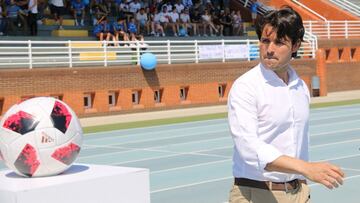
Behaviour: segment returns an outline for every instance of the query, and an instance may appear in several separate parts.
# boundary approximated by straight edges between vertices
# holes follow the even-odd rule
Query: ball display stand
[[[56,176],[31,178],[22,177],[9,170],[4,170],[0,171],[0,203],[78,203],[80,202],[85,203],[150,203],[149,169],[140,168],[120,167],[115,166],[97,165],[74,164],[65,172]]]

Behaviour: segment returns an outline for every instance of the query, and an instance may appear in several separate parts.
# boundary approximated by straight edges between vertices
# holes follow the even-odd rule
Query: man
[[[63,4],[63,0],[50,0],[50,9],[51,13],[54,17],[54,19],[58,24],[59,22],[59,27],[58,29],[62,30],[63,28],[63,16],[65,13],[66,12],[64,2]]]
[[[290,65],[291,58],[295,56],[303,40],[304,30],[302,20],[298,13],[289,7],[285,7],[281,9],[268,12],[257,21],[256,30],[259,39],[260,63],[235,81],[229,93],[228,108],[228,116],[231,133],[234,141],[233,172],[235,179],[233,187],[230,193],[230,203],[244,203],[254,202],[259,203],[300,203],[309,202],[310,194],[309,188],[306,184],[305,178],[323,185],[331,189],[343,183],[344,174],[340,168],[329,163],[317,162],[308,162],[308,130],[309,104],[310,98],[307,86],[297,75]]]

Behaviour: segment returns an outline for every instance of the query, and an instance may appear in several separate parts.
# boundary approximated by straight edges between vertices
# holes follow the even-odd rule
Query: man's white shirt
[[[260,64],[255,67],[237,79],[234,83],[230,91],[228,101],[228,117],[230,129],[235,145],[233,157],[233,175],[236,177],[242,177],[255,180],[281,182],[292,180],[297,178],[305,180],[304,176],[277,172],[269,172],[264,169],[268,163],[273,161],[282,155],[286,155],[308,161],[308,123],[310,98],[308,89],[305,83],[298,77],[293,68],[289,68],[289,82],[287,86],[273,71],[267,69]]]
[[[141,6],[142,5],[138,2],[131,2],[129,5],[129,12],[134,13],[138,12],[140,10]]]

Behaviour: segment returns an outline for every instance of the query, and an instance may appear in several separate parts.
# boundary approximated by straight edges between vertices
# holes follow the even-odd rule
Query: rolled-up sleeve
[[[256,94],[256,89],[240,81],[234,83],[229,95],[228,104],[228,117],[230,129],[237,152],[242,160],[249,165],[256,165],[259,170],[263,171],[267,164],[273,161],[283,154],[273,146],[263,141],[258,134],[258,118]]]

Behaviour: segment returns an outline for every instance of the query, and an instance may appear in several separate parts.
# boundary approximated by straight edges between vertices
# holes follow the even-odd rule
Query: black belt
[[[240,186],[244,186],[262,189],[266,190],[270,190],[287,191],[297,189],[301,184],[302,183],[306,184],[306,180],[295,179],[287,182],[278,182],[264,181],[260,181],[244,178],[235,178],[235,180],[234,184]]]

